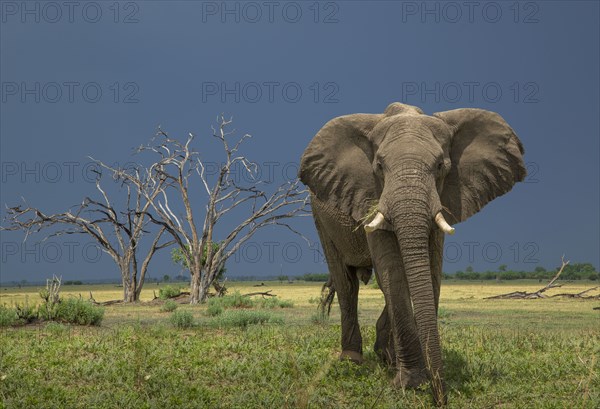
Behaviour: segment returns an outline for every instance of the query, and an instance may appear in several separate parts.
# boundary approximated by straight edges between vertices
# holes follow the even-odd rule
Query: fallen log
[[[106,306],[110,305],[123,303],[123,300],[112,300],[101,302],[96,301],[93,296],[91,291],[89,292],[90,296],[89,301],[95,305]]]
[[[271,295],[272,290],[269,290],[265,292],[255,292],[244,294],[242,295],[245,296],[254,296],[259,295],[263,297],[263,298],[267,296],[270,297],[275,297],[278,295],[272,294]]]
[[[600,286],[596,286],[591,288],[575,294],[565,293],[556,294],[551,296],[552,298],[557,297],[575,298],[590,299],[600,299],[600,294],[598,295],[585,296],[583,295],[587,293],[597,289],[600,288]]]

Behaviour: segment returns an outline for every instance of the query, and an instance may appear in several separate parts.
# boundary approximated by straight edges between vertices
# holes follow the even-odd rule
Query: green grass
[[[195,407],[250,408],[426,408],[431,407],[430,391],[401,391],[391,387],[392,372],[379,363],[372,349],[375,338],[375,323],[383,306],[383,298],[379,290],[361,286],[359,314],[365,352],[365,364],[359,366],[336,360],[340,350],[339,308],[335,304],[330,320],[312,323],[317,310],[311,299],[319,296],[321,283],[272,284],[267,287],[283,299],[293,302],[292,308],[262,309],[258,298],[250,308],[228,307],[214,317],[206,313],[208,306],[180,305],[176,312],[192,318],[193,326],[181,329],[171,326],[170,315],[160,312],[161,304],[112,305],[107,307],[101,327],[84,327],[53,323],[0,329],[0,408],[145,408],[158,407],[181,408]],[[532,300],[482,300],[484,296],[522,289],[535,290],[541,286],[536,282],[502,283],[443,283],[440,324],[450,408],[600,408],[600,312],[592,310],[599,301],[556,299]],[[559,292],[576,292],[593,286],[588,283],[574,283],[561,288]],[[252,292],[252,283],[231,283],[231,291]],[[22,295],[15,290],[2,292],[17,300]],[[97,300],[105,296],[99,288],[91,288]]]
[[[257,324],[263,324],[267,323],[276,324],[283,324],[283,318],[279,315],[277,315],[268,311],[236,310],[229,310],[219,315],[210,323],[214,326],[221,328],[238,327],[245,328],[250,325]]]
[[[0,305],[0,327],[6,327],[14,325],[18,322],[18,316],[16,310],[7,306]]]
[[[189,311],[174,311],[171,315],[170,320],[173,325],[177,328],[182,329],[186,329],[192,327],[194,323],[194,319],[193,314]]]

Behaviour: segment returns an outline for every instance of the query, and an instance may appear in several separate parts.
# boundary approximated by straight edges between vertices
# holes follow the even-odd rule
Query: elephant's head
[[[434,114],[430,116],[424,114],[419,108],[394,102],[381,114],[356,114],[339,117],[328,122],[311,142],[303,155],[300,170],[300,178],[321,201],[328,202],[349,215],[358,223],[363,223],[367,232],[377,229],[387,229],[395,232],[408,281],[422,350],[427,361],[432,379],[440,379],[442,370],[441,354],[432,284],[429,245],[430,236],[440,230],[452,234],[455,230],[449,225],[463,221],[479,211],[488,202],[509,191],[516,182],[522,181],[526,174],[522,157],[523,147],[514,132],[501,116],[493,112],[477,109],[458,109]]]

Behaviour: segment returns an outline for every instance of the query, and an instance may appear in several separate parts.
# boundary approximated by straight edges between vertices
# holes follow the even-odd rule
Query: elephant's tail
[[[331,308],[335,295],[335,289],[331,277],[329,277],[328,281],[324,284],[321,290],[321,297],[319,305],[319,309],[320,313],[323,317],[330,315]]]

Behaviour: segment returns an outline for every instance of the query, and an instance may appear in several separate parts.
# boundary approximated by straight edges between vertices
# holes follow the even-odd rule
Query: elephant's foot
[[[426,383],[428,379],[427,375],[424,369],[413,369],[401,368],[397,373],[393,381],[394,386],[403,388],[408,388],[415,389]]]
[[[339,361],[348,360],[357,364],[362,364],[363,362],[363,358],[361,353],[359,352],[349,350],[346,350],[342,351],[339,357]]]

